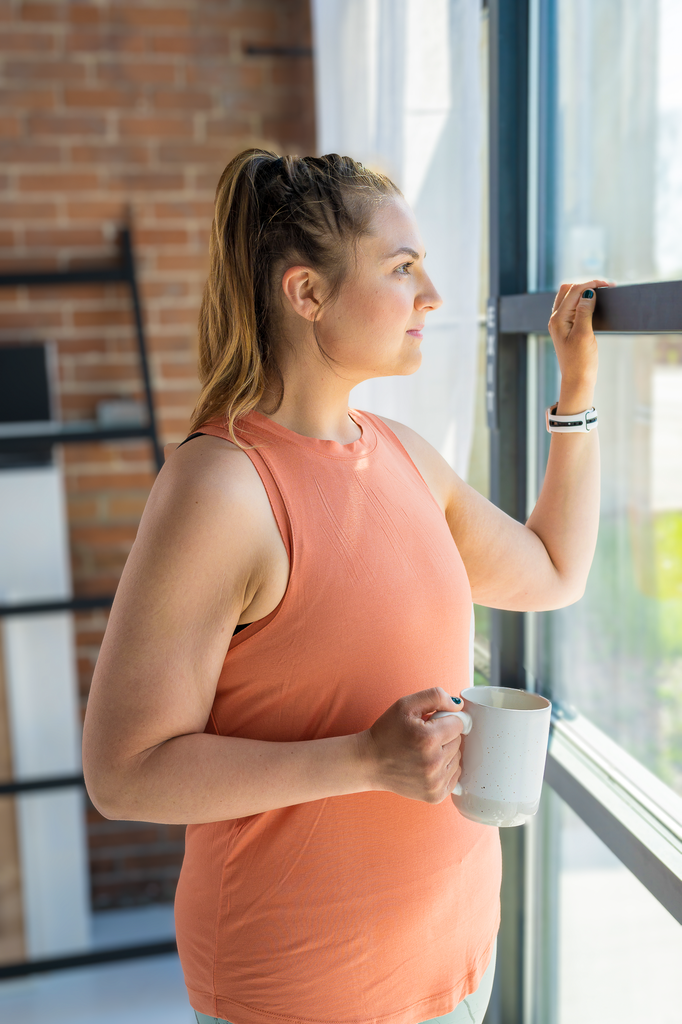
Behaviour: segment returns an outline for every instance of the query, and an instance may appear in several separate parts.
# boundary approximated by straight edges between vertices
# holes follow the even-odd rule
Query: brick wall
[[[247,46],[310,46],[308,0],[95,0],[0,1],[0,268],[63,267],[115,260],[119,227],[128,219],[132,227],[162,443],[183,438],[196,394],[195,324],[207,265],[207,244],[215,185],[226,162],[245,145],[261,144],[285,153],[314,151],[312,63],[308,57],[247,55]],[[58,352],[61,409],[64,419],[92,419],[101,399],[142,397],[127,289],[114,286],[0,289],[0,342],[54,339]],[[142,442],[73,446],[63,449],[76,594],[104,593],[115,588],[153,478],[149,448]],[[182,829],[104,821],[92,809],[89,814],[94,904],[99,907],[171,897],[181,855]],[[107,616],[101,612],[76,616],[81,690],[84,702]]]

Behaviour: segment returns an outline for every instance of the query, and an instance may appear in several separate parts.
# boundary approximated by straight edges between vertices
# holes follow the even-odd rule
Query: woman
[[[497,830],[461,818],[449,797],[459,778],[460,719],[431,715],[452,708],[469,680],[469,638],[473,603],[518,610],[556,609],[581,597],[596,542],[599,488],[597,432],[553,438],[543,491],[526,526],[509,518],[466,485],[426,441],[400,423],[347,407],[350,390],[363,379],[417,371],[425,316],[442,303],[425,270],[423,247],[413,215],[395,185],[346,157],[295,158],[250,149],[230,162],[218,184],[208,280],[200,320],[202,390],[189,442],[177,448],[157,477],[119,587],[92,686],[85,725],[84,756],[89,793],[101,813],[111,818],[188,823],[186,853],[176,901],[178,944],[191,1001],[199,1021],[416,1024],[434,1017],[481,1021],[490,991],[498,917],[500,862]],[[563,376],[557,414],[573,414],[591,407],[598,359],[591,321],[597,281],[559,290],[550,326]]]

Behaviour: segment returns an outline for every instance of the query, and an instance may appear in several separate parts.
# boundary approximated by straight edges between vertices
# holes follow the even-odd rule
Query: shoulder
[[[406,425],[383,416],[377,416],[396,436],[414,463],[444,513],[452,503],[462,483],[460,479],[449,464],[433,446],[414,430]]]
[[[272,515],[266,491],[254,466],[246,453],[230,442],[218,437],[203,435],[169,453],[152,489],[140,528],[140,536],[164,532],[181,540],[190,536],[200,538],[216,552],[222,547],[239,547],[242,552],[256,547],[263,534],[263,526],[271,521]]]

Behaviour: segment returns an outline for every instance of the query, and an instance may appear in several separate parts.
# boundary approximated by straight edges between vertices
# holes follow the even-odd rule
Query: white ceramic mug
[[[549,735],[551,704],[545,697],[509,687],[475,686],[461,691],[465,709],[458,712],[438,712],[433,717],[457,715],[464,723],[461,751],[461,775],[452,796],[453,802],[463,816],[480,823],[503,827],[521,825],[537,812],[540,800]]]

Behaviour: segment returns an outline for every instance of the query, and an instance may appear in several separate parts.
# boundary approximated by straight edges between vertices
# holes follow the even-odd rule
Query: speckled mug
[[[494,826],[508,827],[522,824],[536,813],[539,806],[549,735],[551,703],[543,696],[512,688],[488,686],[475,686],[463,690],[464,713],[459,713],[468,726],[465,716],[470,716],[471,726],[462,737],[462,770],[459,781],[452,795],[453,802],[463,816],[477,822]]]

